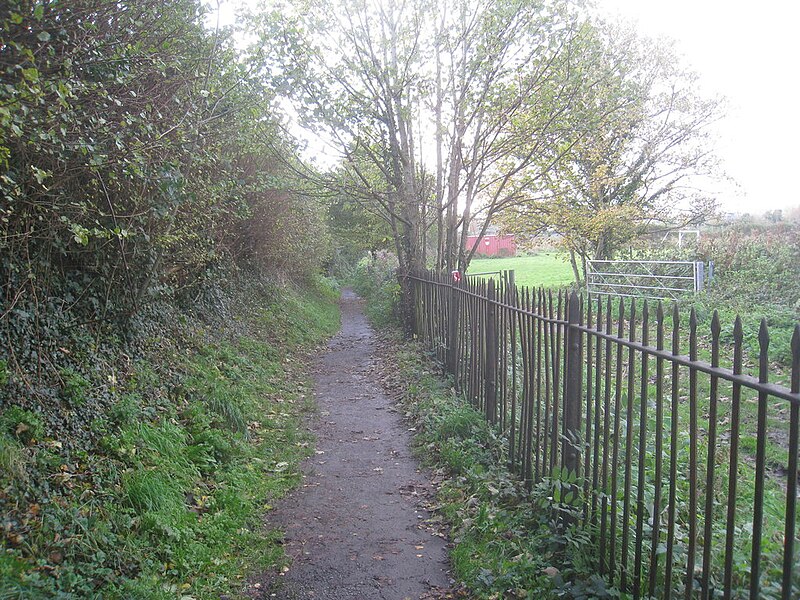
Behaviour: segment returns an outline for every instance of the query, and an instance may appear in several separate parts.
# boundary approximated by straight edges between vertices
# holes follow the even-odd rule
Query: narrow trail
[[[364,316],[360,299],[348,289],[342,295],[342,327],[315,366],[316,395],[319,413],[312,427],[317,439],[317,453],[307,461],[302,488],[280,504],[270,516],[269,524],[285,531],[285,549],[293,560],[287,572],[277,577],[263,591],[263,597],[289,600],[318,599],[403,600],[435,597],[436,590],[449,587],[445,541],[426,530],[424,522],[428,514],[418,503],[431,486],[409,450],[410,434],[381,387],[377,366],[375,335]]]

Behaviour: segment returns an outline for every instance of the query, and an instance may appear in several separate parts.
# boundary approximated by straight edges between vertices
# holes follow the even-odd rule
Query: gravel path
[[[375,334],[364,317],[360,299],[347,289],[342,296],[342,328],[315,366],[316,395],[320,413],[312,426],[317,439],[317,454],[307,462],[302,488],[281,503],[269,517],[270,525],[285,530],[285,548],[293,562],[287,571],[262,588],[263,597],[289,600],[320,599],[400,600],[438,597],[449,581],[445,541],[425,528],[425,519],[429,516],[419,502],[430,492],[430,484],[409,451],[410,433],[380,385]]]

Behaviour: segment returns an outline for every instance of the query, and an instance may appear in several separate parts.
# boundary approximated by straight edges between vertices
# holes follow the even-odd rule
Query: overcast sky
[[[730,105],[727,115],[718,125],[717,152],[725,172],[737,185],[723,186],[717,191],[723,210],[760,214],[766,211],[800,205],[800,165],[797,144],[800,140],[800,84],[797,79],[800,62],[796,31],[800,10],[800,5],[788,0],[763,0],[756,3],[732,2],[728,0],[597,0],[599,11],[636,23],[641,33],[654,37],[671,37],[686,65],[698,73],[705,94],[726,96]],[[222,0],[223,22],[232,23],[234,7],[253,0]]]
[[[771,0],[744,3],[727,0],[597,0],[599,7],[611,14],[637,21],[640,31],[652,37],[666,36],[675,40],[677,49],[684,57],[685,63],[699,74],[705,91],[725,95],[731,105],[726,117],[719,125],[718,154],[722,160],[726,173],[737,181],[740,187],[737,193],[725,191],[720,199],[727,210],[757,214],[800,204],[798,149],[800,138],[800,115],[798,107],[800,53],[796,32],[800,9],[795,2]]]

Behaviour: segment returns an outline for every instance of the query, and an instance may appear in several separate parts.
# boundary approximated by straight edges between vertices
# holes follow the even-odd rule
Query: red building
[[[477,245],[476,255],[492,256],[515,256],[516,252],[516,245],[514,235],[498,235],[494,234],[488,234],[480,238],[476,235],[472,235],[468,236],[467,247],[470,250]]]

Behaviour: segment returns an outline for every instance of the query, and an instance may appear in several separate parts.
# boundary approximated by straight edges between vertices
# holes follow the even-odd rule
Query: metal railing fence
[[[506,435],[510,468],[531,485],[550,482],[569,473],[581,482],[571,502],[576,513],[575,525],[585,529],[593,542],[585,555],[596,557],[596,569],[613,585],[636,598],[799,598],[797,489],[800,418],[800,325],[795,326],[787,385],[769,382],[774,373],[766,358],[770,335],[763,321],[759,336],[761,354],[753,376],[748,374],[741,320],[724,330],[715,312],[708,331],[701,330],[694,310],[688,315],[642,301],[597,297],[588,301],[579,296],[496,284],[495,280],[467,280],[454,284],[449,275],[426,272],[413,275],[417,334],[428,344],[455,379],[458,389]]]

